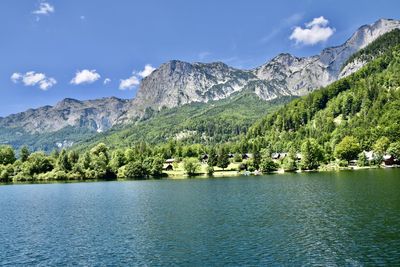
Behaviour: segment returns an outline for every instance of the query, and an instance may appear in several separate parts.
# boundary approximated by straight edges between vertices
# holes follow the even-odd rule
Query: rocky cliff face
[[[142,81],[137,96],[133,101],[133,106],[150,107],[157,109],[164,107],[173,107],[192,102],[205,102],[225,98],[235,92],[246,90],[254,91],[259,97],[265,100],[270,100],[283,95],[294,95],[299,96],[304,95],[316,89],[329,84],[341,77],[352,73],[361,67],[367,62],[358,62],[342,69],[343,65],[351,55],[363,48],[385,33],[400,27],[400,21],[386,19],[382,19],[370,25],[365,25],[361,27],[342,45],[325,49],[318,55],[300,58],[289,54],[281,54],[265,64],[254,69],[246,71],[232,68],[222,63],[213,63],[209,64],[197,63],[192,64],[179,61],[172,61],[162,65],[149,76]]]
[[[108,129],[117,122],[118,118],[126,111],[129,101],[120,99],[113,97],[94,100],[82,101],[69,98],[65,99],[53,106],[46,106],[36,109],[30,109],[24,112],[13,114],[4,118],[0,118],[0,126],[11,128],[22,128],[26,131],[32,133],[55,132],[68,126],[83,127],[88,128],[94,131],[101,132]]]
[[[356,71],[367,62],[351,62],[346,66],[342,66],[352,54],[363,48],[385,33],[400,27],[400,21],[394,20],[382,19],[370,25],[361,26],[343,45],[324,49],[319,55],[299,58],[289,54],[280,54],[267,63],[252,70],[241,70],[230,67],[223,63],[190,63],[174,60],[163,64],[150,75],[143,79],[139,88],[136,98],[132,100],[123,100],[115,98],[105,98],[97,100],[81,101],[70,99],[65,99],[53,107],[47,106],[37,109],[32,109],[0,119],[0,127],[22,128],[31,133],[51,132],[59,130],[67,126],[84,127],[99,132],[106,130],[116,124],[132,121],[145,115],[148,109],[158,110],[165,107],[170,108],[194,102],[205,102],[227,98],[235,92],[246,91],[252,91],[262,99],[269,100],[283,96],[300,96],[339,79]]]

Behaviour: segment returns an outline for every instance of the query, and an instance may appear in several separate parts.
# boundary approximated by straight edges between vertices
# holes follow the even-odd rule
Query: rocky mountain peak
[[[204,63],[199,62],[191,63],[178,60],[171,60],[161,65],[141,82],[136,97],[132,100],[122,100],[115,97],[84,101],[68,98],[61,101],[54,106],[47,106],[36,109],[32,109],[0,119],[0,127],[7,127],[22,128],[29,132],[47,132],[56,131],[68,126],[79,127],[85,127],[100,132],[108,129],[116,124],[132,121],[144,115],[147,109],[159,110],[164,107],[170,108],[194,102],[204,102],[226,98],[237,92],[246,91],[252,92],[265,100],[269,100],[286,95],[293,96],[304,95],[318,88],[325,86],[343,76],[358,70],[366,62],[359,62],[348,68],[343,68],[343,64],[348,60],[351,55],[372,42],[381,35],[400,27],[400,20],[381,19],[372,24],[361,26],[346,42],[341,45],[324,49],[317,55],[306,57],[297,57],[287,53],[281,53],[266,63],[251,70],[242,70],[231,67],[222,62]],[[344,69],[346,73],[340,73]]]

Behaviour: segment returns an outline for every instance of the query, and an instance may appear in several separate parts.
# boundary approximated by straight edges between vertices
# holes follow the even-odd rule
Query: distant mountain
[[[131,100],[124,100],[113,97],[94,100],[82,101],[71,99],[65,99],[54,106],[46,106],[36,109],[32,109],[0,119],[0,143],[8,143],[16,146],[22,143],[26,139],[33,140],[45,136],[52,136],[44,146],[47,148],[71,145],[82,137],[82,133],[86,136],[106,131],[116,125],[128,125],[150,117],[157,112],[165,108],[173,108],[192,103],[203,103],[225,99],[240,92],[256,94],[260,99],[267,101],[288,96],[301,96],[327,85],[358,70],[371,59],[366,58],[355,60],[350,60],[352,55],[368,45],[382,35],[395,29],[400,29],[400,21],[387,19],[382,19],[370,25],[361,26],[343,45],[324,49],[319,55],[299,58],[289,54],[280,54],[262,66],[249,70],[242,70],[231,67],[221,62],[211,63],[190,63],[174,60],[163,64],[150,75],[143,79],[138,90],[136,97]],[[31,143],[33,148],[37,148],[36,144]],[[16,134],[21,137],[17,140]]]
[[[345,70],[342,74],[343,65],[351,55],[363,48],[385,33],[400,28],[400,21],[387,19],[381,19],[370,25],[361,26],[343,45],[324,49],[319,55],[301,58],[288,54],[280,54],[267,63],[252,70],[239,70],[228,66],[222,63],[190,63],[178,61],[171,61],[162,65],[142,81],[136,98],[132,100],[133,106],[150,107],[157,109],[164,107],[169,108],[193,102],[204,102],[222,99],[238,91],[252,91],[262,99],[269,100],[283,96],[299,96],[304,95],[316,89],[327,85],[348,74]],[[353,72],[362,66],[362,64],[356,68],[352,68]]]
[[[46,106],[35,109],[30,109],[24,112],[10,115],[4,118],[0,118],[0,126],[12,128],[21,128],[25,131],[31,133],[37,133],[54,132],[69,126],[86,128],[97,132],[101,132],[108,129],[113,125],[117,123],[119,117],[126,112],[127,105],[130,101],[120,99],[113,97],[105,98],[93,100],[83,101],[67,98],[61,101],[54,106]]]

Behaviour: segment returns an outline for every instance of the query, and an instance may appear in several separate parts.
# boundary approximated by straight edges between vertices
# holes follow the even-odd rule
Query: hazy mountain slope
[[[207,103],[193,103],[169,109],[163,109],[155,114],[149,119],[125,126],[121,125],[113,128],[107,132],[99,134],[92,138],[79,142],[78,147],[83,148],[94,145],[99,142],[103,142],[112,147],[125,147],[141,141],[156,144],[165,142],[171,139],[179,140],[185,143],[196,143],[213,144],[237,139],[240,134],[246,134],[249,127],[258,119],[262,116],[276,109],[280,106],[290,101],[293,97],[285,97],[268,102],[262,100],[252,93],[246,92],[236,93],[225,99],[217,101],[211,101]]]
[[[84,128],[94,131],[101,132],[108,129],[117,122],[118,118],[126,111],[128,100],[124,100],[113,97],[94,100],[81,101],[73,99],[67,98],[61,101],[54,106],[46,106],[35,109],[30,109],[24,112],[13,114],[4,118],[0,118],[0,126],[10,128],[20,128],[29,133],[38,133],[55,132],[69,126]]]

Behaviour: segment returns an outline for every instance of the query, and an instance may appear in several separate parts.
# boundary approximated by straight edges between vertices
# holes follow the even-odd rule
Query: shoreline
[[[378,169],[395,169],[400,168],[400,166],[366,166],[364,167],[352,166],[350,167],[344,167],[332,168],[313,170],[306,170],[286,171],[286,172],[282,169],[273,172],[267,173],[250,173],[246,174],[243,172],[232,170],[221,170],[217,171],[211,176],[205,173],[199,173],[193,176],[189,176],[181,173],[169,174],[167,172],[163,173],[169,175],[158,178],[138,179],[126,179],[128,178],[111,179],[51,179],[16,181],[0,181],[0,186],[5,185],[18,185],[41,184],[64,183],[89,183],[94,182],[133,181],[167,180],[179,180],[202,179],[224,178],[228,178],[244,176],[254,177],[255,176],[259,176],[278,175],[296,173],[300,174],[303,173],[311,173],[330,172],[353,171],[363,170]]]

